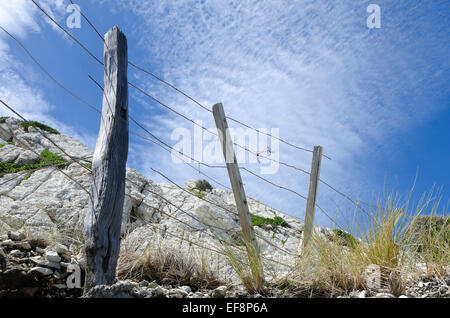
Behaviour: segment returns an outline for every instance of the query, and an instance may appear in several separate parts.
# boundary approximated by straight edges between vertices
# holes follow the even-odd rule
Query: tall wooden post
[[[257,269],[257,273],[252,273],[260,279],[261,286],[264,279],[263,276],[263,270],[260,255],[260,250],[256,240],[253,228],[251,221],[245,193],[238,165],[234,151],[233,144],[222,104],[218,103],[213,106],[213,113],[218,132],[219,138],[222,145],[223,152],[236,204],[239,215],[244,241],[246,244],[248,256],[252,269]]]
[[[128,98],[127,69],[128,65],[127,46],[127,39],[117,26],[110,30],[105,34],[104,57],[105,70],[104,75],[104,89],[101,124],[92,163],[93,180],[90,192],[90,198],[88,210],[85,216],[85,245],[87,265],[85,280],[85,292],[97,285],[110,285],[115,282],[117,261],[120,247],[120,237],[121,223],[125,190],[126,165],[128,152]]]
[[[314,148],[311,169],[309,189],[307,203],[306,207],[305,222],[303,240],[303,249],[305,249],[309,243],[312,235],[314,223],[316,203],[318,186],[320,175],[320,170],[322,155],[322,146],[315,146]]]

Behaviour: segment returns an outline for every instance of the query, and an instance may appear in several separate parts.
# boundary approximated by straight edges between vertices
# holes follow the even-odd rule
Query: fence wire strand
[[[59,86],[76,99],[97,112],[101,114],[101,111],[68,89],[54,78],[33,56],[29,50],[19,41],[1,26],[0,28],[20,45],[30,57],[47,76]],[[75,37],[59,24],[41,7],[33,0],[32,1],[38,9],[53,23],[66,34],[100,65],[104,66],[104,63],[100,60],[84,45]],[[213,112],[192,97],[168,82],[149,71],[129,61],[130,65],[139,70],[146,73],[175,90],[209,112]],[[156,102],[178,115],[191,122],[213,135],[218,136],[218,134],[213,132],[197,123],[187,116],[182,114],[171,107],[163,103],[134,84],[129,82],[128,84]],[[360,200],[356,201],[320,178],[319,181],[339,195],[346,199],[370,217],[370,214],[360,205],[375,206]],[[245,147],[233,142],[234,145],[254,155],[258,158],[262,157],[266,159],[299,171],[308,175],[311,175],[308,171],[292,165],[264,156],[259,153],[256,153]],[[139,127],[155,139],[159,141],[162,145],[142,136],[134,134],[140,138],[152,142],[169,152],[163,145],[170,149],[175,150],[171,146],[165,143],[150,132],[141,124],[130,116],[130,119]],[[225,117],[228,119],[246,127],[276,139],[292,147],[311,152],[311,150],[297,146],[277,137],[258,130],[242,122],[231,117]],[[293,190],[276,184],[260,176],[246,168],[240,168],[274,186],[291,192],[305,199],[306,197]],[[102,40],[105,41],[99,32],[86,16],[80,11],[83,17]],[[216,183],[229,189],[230,188],[218,182],[209,176],[203,173],[188,163],[181,159],[192,168],[204,175]],[[316,205],[318,209],[326,215],[335,225],[339,226],[328,214],[325,210],[318,205]],[[223,166],[214,166],[199,162],[199,164],[209,167],[219,167],[223,168]],[[326,158],[331,159],[329,156],[323,155]],[[182,156],[186,155],[178,151]],[[69,1],[73,4],[73,0]],[[84,190],[89,193],[85,188]]]

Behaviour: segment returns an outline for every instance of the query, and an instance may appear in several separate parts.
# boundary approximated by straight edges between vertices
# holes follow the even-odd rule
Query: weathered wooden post
[[[234,151],[232,138],[229,131],[227,122],[223,107],[221,103],[213,105],[213,113],[218,132],[219,138],[222,145],[223,152],[236,204],[239,215],[244,241],[246,244],[248,257],[252,270],[257,270],[253,274],[262,286],[264,280],[263,273],[263,269],[260,254],[260,250],[256,239],[251,221],[245,193],[238,165]]]
[[[127,40],[125,36],[117,26],[110,30],[105,34],[104,57],[105,70],[104,75],[104,89],[101,124],[92,163],[93,180],[90,192],[90,198],[88,210],[85,216],[85,245],[87,265],[85,280],[85,293],[94,286],[103,284],[110,285],[115,282],[117,261],[120,247],[120,235],[122,214],[125,191],[126,166],[128,151],[128,131],[129,127],[128,118],[128,98],[127,69],[128,65],[127,46]]]
[[[314,148],[311,169],[309,189],[307,203],[306,208],[305,221],[305,225],[303,239],[303,251],[307,247],[312,236],[313,230],[315,213],[317,194],[318,186],[320,175],[320,170],[322,155],[322,146],[315,146]]]

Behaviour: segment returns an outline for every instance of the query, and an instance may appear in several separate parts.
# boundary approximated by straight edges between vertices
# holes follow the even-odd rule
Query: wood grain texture
[[[308,195],[305,218],[305,225],[303,239],[303,248],[306,248],[308,245],[313,231],[316,205],[318,186],[320,175],[320,171],[322,155],[322,146],[315,146],[314,148],[312,162]]]
[[[259,257],[260,250],[256,240],[251,220],[245,192],[234,150],[233,143],[229,130],[222,103],[218,103],[213,106],[213,113],[218,132],[219,138],[221,143],[232,188],[237,208],[243,234],[243,238],[246,243],[248,253],[252,253],[252,255],[257,255],[258,260],[261,273],[260,276],[263,277],[262,268]]]
[[[94,286],[103,284],[108,285],[115,283],[117,262],[120,246],[120,235],[125,189],[126,166],[129,140],[127,67],[128,67],[127,44],[127,39],[117,26],[106,32],[104,50],[104,62],[105,66],[104,79],[104,89],[101,124],[92,163],[93,180],[90,192],[90,198],[88,210],[85,216],[85,245],[87,265],[85,280],[85,292]]]

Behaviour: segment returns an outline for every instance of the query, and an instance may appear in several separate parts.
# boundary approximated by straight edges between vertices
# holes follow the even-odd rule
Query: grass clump
[[[275,216],[274,218],[268,218],[259,216],[252,214],[250,214],[252,223],[253,226],[257,226],[262,228],[265,227],[263,226],[268,224],[272,226],[274,230],[279,226],[284,227],[289,227],[289,225],[283,218],[279,216]]]
[[[52,134],[59,134],[61,133],[57,130],[51,127],[39,122],[35,121],[23,121],[21,124],[24,129],[24,130],[28,132],[28,128],[31,127],[36,127],[48,132]]]
[[[353,229],[351,233],[338,229],[330,231],[326,229],[316,230],[310,244],[297,261],[298,284],[302,285],[306,281],[312,286],[320,285],[330,292],[329,296],[343,295],[355,290],[366,290],[376,292],[387,292],[397,296],[405,293],[407,280],[413,279],[440,279],[450,274],[450,218],[438,216],[439,200],[432,195],[423,196],[417,204],[410,203],[410,194],[404,198],[394,194],[390,194],[376,205],[368,215],[357,214],[351,219],[355,222],[347,227]],[[369,277],[376,277],[375,282]],[[420,264],[427,264],[425,268]]]
[[[0,124],[1,124],[5,123],[8,118],[11,118],[7,116],[5,117],[0,117]]]
[[[196,189],[200,191],[211,191],[213,188],[210,183],[206,180],[202,179],[203,180],[197,180],[195,183],[194,189]]]
[[[340,229],[334,229],[333,232],[337,241],[342,245],[347,246],[354,248],[356,246],[358,242],[353,235],[344,231]]]
[[[11,173],[16,173],[22,171],[29,171],[50,166],[56,166],[61,169],[66,168],[68,165],[67,161],[59,154],[53,153],[46,149],[41,152],[40,155],[41,157],[39,163],[33,163],[27,164],[20,166],[15,163],[0,161],[0,176]],[[30,177],[27,175],[28,179]]]
[[[85,163],[81,163],[82,166],[91,170],[92,170],[92,165],[90,164]]]
[[[161,284],[179,285],[188,285],[194,289],[207,288],[215,288],[223,284],[209,267],[209,263],[205,260],[198,262],[189,254],[185,253],[181,249],[166,248],[162,246],[161,242],[157,239],[150,243],[142,250],[136,250],[136,244],[139,243],[139,247],[141,242],[135,242],[131,240],[122,242],[121,247],[121,252],[119,256],[117,272],[120,279],[130,279],[139,281],[144,279],[150,281],[155,280]]]
[[[430,215],[428,216],[420,216],[415,219],[408,231],[408,235],[410,236],[410,245],[412,250],[416,253],[418,258],[426,265],[427,273],[429,276],[440,277],[448,275],[447,271],[450,266],[450,217],[434,215]]]
[[[245,251],[239,248],[233,248],[229,246],[222,246],[222,252],[227,257],[228,261],[246,289],[251,294],[259,293],[260,294],[264,294],[264,280],[262,275],[263,271],[261,258],[261,254],[259,248],[255,250],[252,244],[247,244],[244,239],[244,244],[247,250]]]
[[[211,191],[213,188],[210,183],[206,180],[202,179],[204,180],[196,180],[193,187],[188,188],[189,191],[199,198],[202,199],[206,196],[206,191]]]

